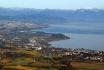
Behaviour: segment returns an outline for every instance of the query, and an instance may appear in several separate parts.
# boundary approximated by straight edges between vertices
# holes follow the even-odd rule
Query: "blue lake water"
[[[89,49],[100,50],[104,50],[104,35],[102,34],[103,35],[93,34],[65,34],[70,37],[72,38],[70,39],[58,41],[52,42],[49,43],[52,44],[54,46],[59,47],[72,48],[84,48]]]
[[[53,46],[59,47],[70,48],[84,48],[98,50],[104,50],[104,23],[66,23],[64,24],[54,24],[50,25],[50,27],[42,29],[40,29],[37,31],[42,31],[52,33],[62,33],[70,37],[72,39],[58,41],[50,42]]]

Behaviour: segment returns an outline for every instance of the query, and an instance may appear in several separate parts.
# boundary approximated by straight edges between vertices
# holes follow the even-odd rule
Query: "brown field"
[[[71,62],[71,65],[76,68],[83,68],[96,69],[97,70],[104,69],[104,63],[98,63],[90,62],[92,63],[79,62]]]

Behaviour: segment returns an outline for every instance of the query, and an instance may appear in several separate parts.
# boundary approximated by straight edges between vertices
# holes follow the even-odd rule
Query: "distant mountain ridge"
[[[4,8],[0,8],[0,20],[11,20],[15,21],[13,20],[18,21],[28,21],[38,23],[58,23],[73,22],[77,21],[80,22],[80,21],[83,22],[81,21],[94,22],[104,22],[104,10],[98,9],[87,9],[71,10],[56,10],[52,9],[54,10],[48,9],[33,9],[25,8],[21,9],[17,8],[19,9]]]

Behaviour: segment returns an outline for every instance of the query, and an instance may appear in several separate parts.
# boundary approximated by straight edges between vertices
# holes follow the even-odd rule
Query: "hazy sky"
[[[15,8],[30,8],[43,9],[47,9],[45,8],[52,9],[80,9],[85,8],[89,9],[93,8],[104,9],[104,0],[0,0],[0,7]]]

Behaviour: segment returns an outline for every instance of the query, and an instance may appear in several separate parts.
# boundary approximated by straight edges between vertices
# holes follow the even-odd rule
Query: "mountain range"
[[[104,22],[104,10],[100,9],[86,9],[70,10],[64,10],[48,9],[38,9],[22,8],[0,8],[0,20],[7,20],[18,21],[22,21],[26,22],[24,21],[39,23],[59,23],[74,22]]]

